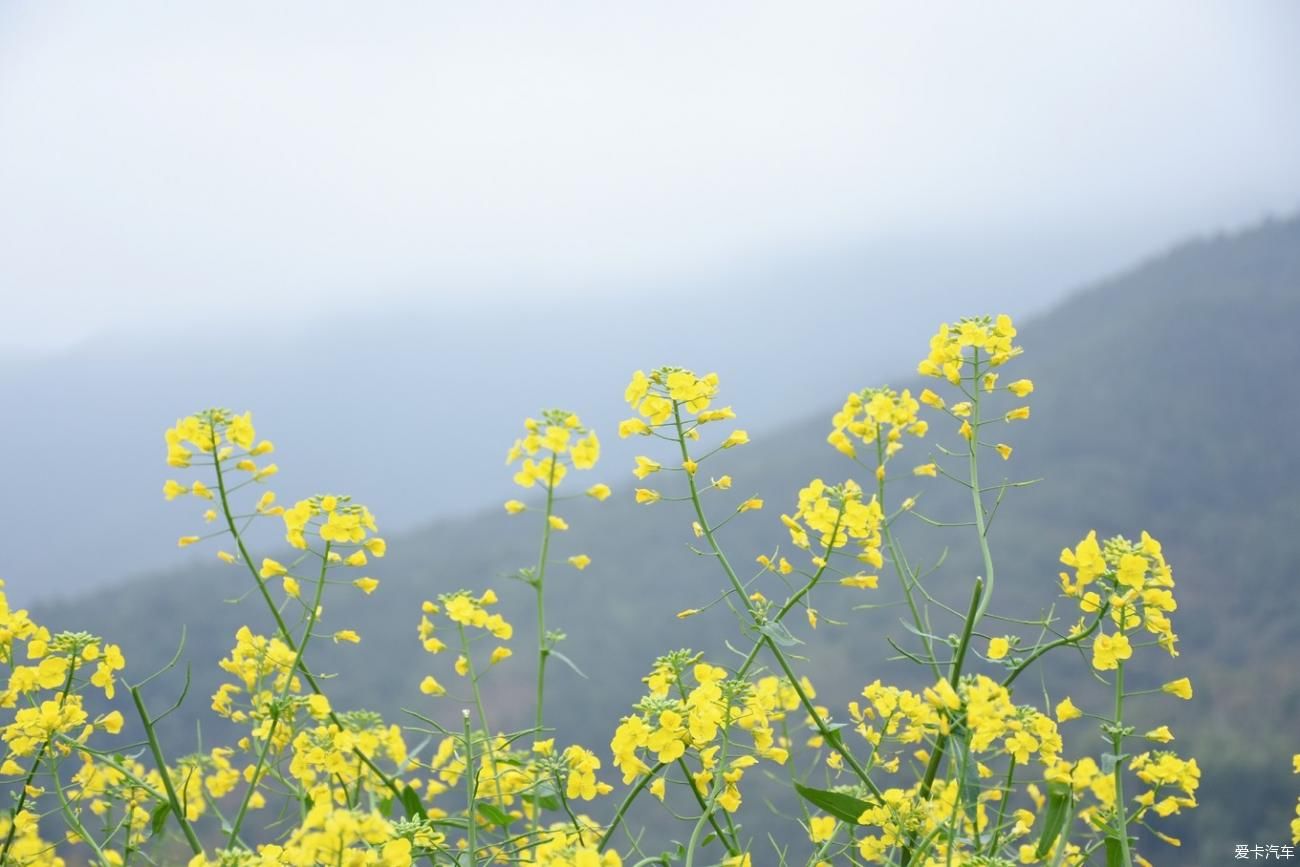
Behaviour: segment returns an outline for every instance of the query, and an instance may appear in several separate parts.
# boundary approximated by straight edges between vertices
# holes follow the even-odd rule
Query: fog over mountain
[[[19,410],[23,422],[0,428],[0,450],[19,457],[7,467],[0,517],[16,538],[46,540],[0,550],[0,570],[17,602],[65,594],[200,555],[175,551],[176,537],[192,532],[201,509],[194,503],[165,503],[160,486],[176,472],[165,465],[162,431],[180,416],[214,404],[253,412],[260,433],[278,443],[280,475],[271,484],[284,497],[306,496],[322,486],[357,495],[393,530],[492,505],[511,491],[501,460],[525,417],[553,404],[573,409],[596,427],[615,461],[626,450],[614,435],[622,391],[631,370],[667,363],[719,370],[751,429],[763,431],[834,401],[872,377],[906,369],[937,321],[987,306],[1017,314],[1037,308],[1064,286],[1053,275],[1065,257],[1027,255],[1012,269],[1012,251],[955,249],[947,256],[906,249],[863,249],[790,259],[759,258],[690,285],[640,285],[579,301],[538,292],[511,306],[466,297],[437,307],[379,302],[355,313],[268,320],[252,305],[237,323],[162,331],[150,339],[97,339],[51,358],[20,361],[0,369],[0,403]]]
[[[838,0],[809,7],[776,2],[661,3],[632,7],[582,0],[556,8],[390,2],[380,10],[342,2],[228,2],[213,7],[135,0],[126,4],[0,3],[0,276],[0,357],[54,353],[88,337],[126,335],[153,343],[245,317],[286,323],[309,311],[352,315],[364,305],[404,303],[440,312],[468,293],[516,306],[539,296],[578,305],[638,287],[747,286],[731,282],[738,262],[755,269],[836,249],[899,252],[978,272],[972,252],[1003,251],[1002,272],[1031,271],[1050,255],[1090,265],[1042,273],[1040,291],[1073,285],[1186,237],[1287,211],[1300,199],[1300,116],[1295,111],[1300,9],[1288,2],[1101,2],[1036,7],[1014,2],[900,4]],[[806,291],[802,278],[782,290]]]

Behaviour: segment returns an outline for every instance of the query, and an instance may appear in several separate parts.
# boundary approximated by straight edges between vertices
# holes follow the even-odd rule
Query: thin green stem
[[[492,776],[497,797],[497,801],[500,806],[505,806],[502,793],[498,768],[495,757],[495,750],[478,682],[478,676],[473,664],[467,637],[462,624],[457,624],[462,651],[465,657],[468,675],[471,685],[472,693],[480,724],[484,734],[487,753],[493,769]]]
[[[975,515],[976,528],[985,571],[985,588],[982,599],[973,617],[972,627],[980,620],[987,609],[994,587],[994,566],[987,538],[986,519],[980,491],[978,468],[978,432],[981,416],[979,351],[977,347],[974,351],[973,366],[973,373],[975,388],[972,397],[972,433],[968,439],[970,484]]]
[[[1084,631],[1055,640],[1039,648],[1011,671],[1001,684],[1007,688],[1035,661],[1051,650],[1061,646],[1079,643],[1097,630],[1109,608],[1109,602],[1104,602],[1096,618]]]
[[[802,703],[827,743],[848,763],[855,773],[876,797],[882,797],[882,792],[848,750],[839,736],[827,726],[798,681],[788,661],[779,647],[769,636],[763,635],[760,643],[766,643],[799,696]],[[687,474],[691,502],[704,536],[737,595],[742,601],[757,626],[761,621],[746,593],[743,585],[716,539],[713,530],[705,516],[693,472]],[[673,412],[678,442],[683,462],[691,461],[686,444],[678,402],[674,401]]]
[[[974,615],[980,605],[983,594],[983,583],[978,577],[974,583],[971,601],[966,617],[962,635],[952,665],[949,678],[950,684],[955,690],[959,681],[963,664],[973,631]],[[919,790],[919,801],[927,801],[947,746],[948,736],[941,734],[937,739]],[[905,847],[902,853],[901,866],[906,867],[911,862],[912,854],[910,847]]]
[[[1132,856],[1130,851],[1126,807],[1123,785],[1123,774],[1124,764],[1122,751],[1124,738],[1123,721],[1124,695],[1124,664],[1121,660],[1117,665],[1115,681],[1115,718],[1112,733],[1112,742],[1114,759],[1115,803],[1115,829],[1121,853],[1123,867],[1132,867]],[[1121,610],[1121,622],[1123,622],[1123,613]]]
[[[193,828],[189,822],[181,805],[161,749],[152,720],[149,716],[138,687],[130,687],[130,693],[138,714],[144,727],[149,746],[165,790],[170,807],[194,855],[203,855],[204,851]]]
[[[476,838],[477,828],[476,801],[476,775],[473,762],[472,734],[469,709],[464,709],[463,714],[463,732],[466,756],[466,768],[465,772],[466,782],[467,806],[466,822],[468,843],[468,858],[470,867],[476,867],[477,861],[477,842]]]
[[[57,770],[57,759],[56,757],[51,774],[59,800],[62,814],[70,829],[98,855],[102,867],[111,867],[112,863],[106,856],[102,848],[77,817],[70,803]],[[0,860],[0,864],[8,865],[8,861]],[[115,833],[117,829],[113,829],[111,833]],[[129,816],[129,806],[127,810]]]
[[[871,779],[867,771],[844,745],[837,731],[830,729],[817,710],[795,675],[784,655],[770,637],[764,635],[763,640],[767,643],[817,729],[827,744],[847,763],[854,773],[877,798],[883,798],[883,793]]]
[[[638,781],[621,803],[599,843],[597,851],[603,851],[609,843],[616,829],[621,823],[634,800],[649,784],[659,772],[665,767],[665,763],[658,763]]]
[[[712,551],[717,558],[738,597],[752,617],[754,617],[754,605],[745,592],[743,584],[716,539],[713,529],[704,514],[694,473],[686,472],[691,501],[702,531]],[[691,460],[687,447],[678,402],[674,400],[673,405],[674,422],[677,433],[677,439],[683,463]]]
[[[683,758],[678,758],[677,763],[684,775],[684,779],[697,803],[703,812],[702,817],[707,817],[716,834],[731,855],[739,853],[733,841],[729,841],[721,828],[718,824],[709,803],[696,787],[690,771]]]
[[[548,478],[543,535],[536,569],[533,577],[536,594],[537,633],[538,651],[535,720],[536,738],[541,738],[544,724],[544,691],[546,665],[550,650],[547,642],[544,597],[544,584],[552,529],[551,524],[555,498],[555,471],[559,458],[558,453],[552,449],[550,469]],[[535,788],[533,794],[533,831],[541,828],[541,794],[539,788]]]
[[[911,585],[912,578],[892,532],[888,519],[882,521],[884,538],[892,560],[916,628],[922,639],[930,666],[936,679],[942,676],[933,648],[928,629],[923,621],[913,595]],[[883,515],[886,508],[885,492],[886,484],[884,473],[877,472],[877,497]],[[885,465],[884,445],[881,435],[881,425],[876,425],[876,440],[877,466],[882,469]]]
[[[997,849],[1003,829],[1007,807],[1011,797],[1012,786],[1016,765],[1016,757],[1010,756],[1007,774],[1004,783],[997,817],[988,853],[990,857],[997,857]]]
[[[711,790],[707,802],[701,802],[703,813],[695,825],[687,845],[685,867],[693,867],[695,850],[706,819],[712,824],[721,841],[727,845],[728,853],[732,855],[737,854],[726,841],[712,814],[718,798],[725,789],[725,774],[730,744],[727,732],[731,719],[729,705],[722,729],[722,748]],[[692,779],[688,774],[687,781],[699,799]]]

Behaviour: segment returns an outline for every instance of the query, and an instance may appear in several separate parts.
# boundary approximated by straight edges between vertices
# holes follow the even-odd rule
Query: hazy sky
[[[1120,260],[1184,236],[1295,209],[1300,200],[1300,6],[1283,2],[897,3],[326,3],[0,3],[0,349],[46,353],[94,334],[170,331],[236,316],[263,320],[302,310],[334,311],[401,295],[498,297],[549,293],[565,304],[583,294],[665,284],[774,256],[856,243],[1013,248],[1018,240],[1099,245]]]

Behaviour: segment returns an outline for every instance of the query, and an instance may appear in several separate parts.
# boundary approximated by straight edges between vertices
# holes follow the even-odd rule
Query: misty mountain
[[[1192,704],[1156,699],[1138,705],[1141,716],[1173,727],[1180,751],[1198,756],[1204,772],[1199,809],[1170,824],[1185,840],[1179,863],[1211,863],[1228,857],[1235,841],[1282,842],[1296,793],[1290,766],[1300,694],[1290,610],[1300,552],[1300,452],[1290,446],[1300,407],[1280,381],[1300,364],[1300,218],[1187,244],[1074,294],[1046,314],[1020,323],[1025,354],[1007,370],[1036,380],[1031,420],[1006,429],[1016,454],[987,480],[1043,478],[1043,482],[1007,495],[990,536],[999,571],[991,610],[1002,615],[1038,615],[1057,599],[1058,552],[1095,528],[1101,536],[1149,531],[1162,541],[1178,582],[1180,656],[1142,655],[1136,687],[1190,674],[1198,691]],[[759,360],[737,378],[711,336],[719,320],[652,305],[606,337],[585,339],[572,316],[502,311],[496,336],[478,320],[433,332],[413,323],[404,331],[330,330],[320,342],[300,334],[257,348],[213,338],[155,369],[129,368],[152,386],[101,395],[107,418],[135,418],[180,395],[202,395],[202,383],[227,364],[248,371],[244,387],[203,399],[249,407],[280,448],[284,496],[329,489],[405,499],[443,513],[507,494],[508,476],[499,455],[537,403],[564,404],[612,430],[628,369],[675,362],[720,372],[723,403],[733,403],[755,442],[712,458],[702,471],[733,475],[732,498],[711,504],[720,514],[754,493],[768,505],[727,524],[721,540],[740,565],[787,543],[778,515],[793,508],[796,491],[814,477],[840,481],[856,468],[824,443],[830,417],[848,389],[883,383],[860,373],[889,362],[894,387],[920,387],[911,371],[935,322],[888,325],[859,308],[818,316],[815,304],[791,304],[782,334],[749,334]],[[582,550],[594,560],[585,572],[557,568],[547,587],[549,623],[569,633],[563,649],[591,678],[554,666],[546,716],[564,738],[605,751],[615,724],[642,692],[641,680],[659,652],[690,646],[729,662],[725,641],[746,647],[725,609],[682,621],[673,613],[710,602],[724,585],[714,563],[691,552],[690,516],[680,504],[635,505],[627,444],[608,453],[589,478],[611,483],[615,498],[564,506],[572,531],[561,538],[560,558]],[[486,696],[499,728],[525,724],[532,689],[530,591],[505,577],[536,558],[537,513],[511,517],[492,505],[390,537],[390,554],[374,572],[383,582],[373,597],[326,602],[326,626],[359,630],[360,647],[321,647],[316,666],[340,674],[331,689],[336,705],[454,716],[460,703],[422,697],[415,686],[426,672],[451,682],[450,661],[421,654],[415,635],[419,601],[453,589],[495,587],[516,630],[516,657],[494,670]],[[255,600],[227,603],[249,589],[246,572],[212,561],[206,559],[37,609],[34,615],[58,628],[90,628],[122,643],[135,680],[167,660],[187,623],[194,692],[167,730],[171,754],[191,750],[198,719],[209,744],[222,738],[205,704],[238,625],[268,626]],[[824,623],[815,631],[798,624],[822,704],[839,710],[873,679],[915,681],[911,664],[890,661],[886,635],[909,647],[896,607],[854,610],[854,604],[898,600],[884,573],[878,595],[832,587],[813,594]],[[135,513],[137,498],[110,489],[62,505],[64,556],[86,574],[129,570],[145,532],[112,539],[102,527],[78,536],[110,510],[151,526],[163,506]],[[968,529],[935,530],[916,523],[903,534],[912,561],[939,564],[926,586],[956,606],[981,567]],[[77,465],[120,464],[136,478],[166,478],[156,417],[141,452],[127,454],[103,416],[88,416],[73,430],[50,431]],[[466,390],[486,381],[454,359],[427,368],[428,346],[476,347],[487,356],[520,339],[493,370],[518,382],[469,418],[462,411]],[[938,519],[960,519],[969,494],[939,480],[917,480],[920,508]],[[1085,661],[1062,657],[1050,669],[1080,704],[1094,695]],[[363,362],[378,339],[402,375],[376,382]],[[173,502],[159,550],[198,521],[193,509]],[[920,464],[956,435],[937,419],[929,439],[906,450]],[[662,330],[679,335],[675,355],[646,355],[638,340]],[[1090,749],[1087,731],[1066,729],[1067,749]],[[160,707],[176,687],[175,678],[150,685]],[[974,300],[940,318],[990,311]],[[471,449],[446,444],[452,433],[483,443]],[[616,363],[612,371],[592,361],[579,345]],[[275,556],[280,544],[272,537],[255,556]],[[1026,677],[1019,688],[1038,694],[1038,677]],[[107,389],[98,371],[82,387]],[[750,830],[762,828],[760,812],[747,814]],[[382,418],[385,432],[362,426]]]

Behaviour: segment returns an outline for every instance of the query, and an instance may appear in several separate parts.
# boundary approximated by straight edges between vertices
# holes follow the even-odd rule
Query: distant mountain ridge
[[[1150,659],[1151,681],[1189,673],[1198,692],[1192,705],[1151,701],[1151,718],[1172,723],[1179,750],[1199,756],[1204,772],[1200,807],[1180,823],[1187,863],[1218,863],[1241,841],[1283,841],[1296,794],[1288,757],[1296,750],[1294,721],[1300,709],[1300,674],[1290,642],[1300,554],[1300,451],[1290,443],[1300,419],[1292,378],[1300,362],[1300,218],[1294,217],[1187,244],[1077,293],[1043,316],[1020,323],[1025,355],[1014,362],[1014,374],[1035,379],[1032,419],[1006,430],[1015,456],[989,472],[1045,481],[1007,497],[990,536],[999,567],[994,611],[1036,615],[1055,599],[1058,552],[1095,528],[1104,536],[1148,530],[1162,540],[1178,581],[1180,658]],[[711,563],[688,552],[690,517],[673,503],[635,506],[629,464],[604,460],[590,477],[613,485],[616,497],[603,505],[577,501],[564,509],[572,528],[560,554],[588,552],[594,564],[582,573],[558,568],[548,587],[548,618],[570,636],[563,649],[593,678],[588,682],[557,666],[546,715],[565,737],[604,750],[617,719],[641,693],[640,679],[659,652],[688,645],[728,658],[721,637],[742,641],[724,612],[678,621],[673,612],[712,600],[722,584]],[[373,597],[326,605],[329,628],[356,628],[364,638],[359,648],[326,648],[317,665],[340,673],[332,692],[339,705],[368,706],[396,716],[402,706],[456,714],[460,705],[431,703],[416,691],[419,679],[446,661],[421,655],[414,635],[419,601],[459,587],[495,587],[516,630],[516,656],[494,673],[488,697],[502,728],[524,723],[523,708],[531,698],[529,594],[505,577],[535,559],[535,522],[491,509],[390,538],[390,555],[374,569],[382,584]],[[205,741],[220,737],[204,700],[219,680],[215,665],[241,622],[266,628],[257,606],[222,602],[247,591],[248,574],[218,563],[194,566],[38,608],[34,615],[55,627],[93,628],[122,643],[135,679],[171,656],[181,623],[187,623],[194,681],[190,702],[169,728],[173,754],[191,748],[195,720],[203,719]],[[842,394],[828,393],[825,410],[717,457],[708,470],[733,474],[736,499],[758,493],[768,506],[727,525],[722,541],[741,564],[786,542],[777,516],[811,478],[843,479],[856,469],[825,444],[829,416]],[[808,643],[821,702],[839,709],[874,678],[910,678],[908,667],[880,661],[892,654],[882,634],[907,642],[894,610],[852,611],[852,604],[894,599],[884,572],[879,597],[819,589],[816,607],[850,626],[795,630]],[[822,331],[773,347],[817,390],[824,365],[838,364],[879,325],[832,317]],[[966,532],[925,530],[917,524],[904,534],[914,560],[938,560],[937,538],[950,547],[942,566],[929,580],[941,597],[979,570]],[[924,510],[939,517],[962,515],[966,496],[931,480],[917,486]],[[1054,668],[1087,696],[1087,667],[1065,659]],[[620,392],[588,395],[605,417],[617,417]],[[509,427],[481,433],[506,445],[517,432]],[[905,371],[926,351],[923,341],[897,367]],[[944,421],[934,418],[931,437],[952,439]],[[907,452],[920,464],[930,446],[908,443]],[[727,395],[726,359],[716,359],[724,399]],[[914,375],[903,375],[889,384],[918,388]],[[643,367],[677,360],[650,358]]]

